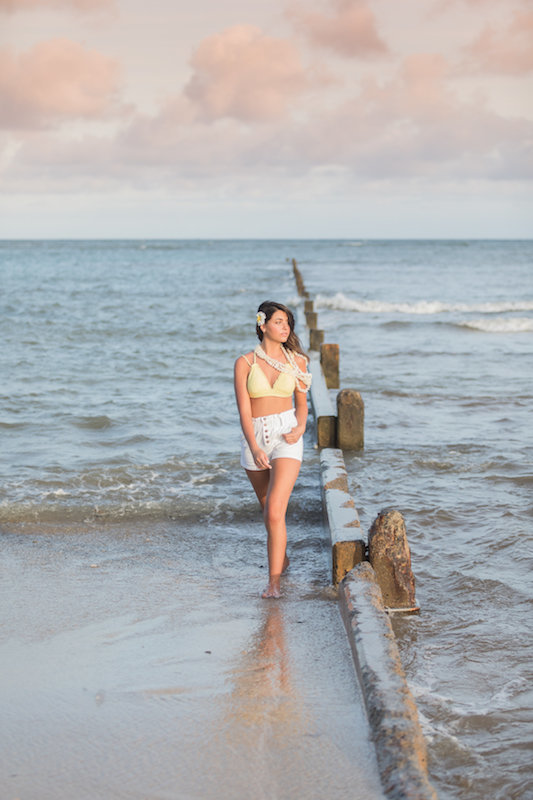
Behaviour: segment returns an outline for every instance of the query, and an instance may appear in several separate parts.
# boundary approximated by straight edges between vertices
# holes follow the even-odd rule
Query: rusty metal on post
[[[339,372],[339,344],[326,343],[321,345],[320,352],[320,359],[322,368],[328,389],[338,389],[340,385]]]
[[[342,389],[337,396],[337,416],[338,420],[337,431],[337,447],[343,450],[360,450],[364,449],[364,403],[359,392],[353,389]]]

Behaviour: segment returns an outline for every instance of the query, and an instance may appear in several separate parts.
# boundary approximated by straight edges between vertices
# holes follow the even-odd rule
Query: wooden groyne
[[[429,780],[427,769],[427,752],[415,702],[408,687],[389,616],[385,610],[382,595],[370,562],[362,562],[342,580],[339,591],[340,606],[364,700],[377,757],[383,788],[389,800],[437,800],[437,795]]]
[[[305,299],[304,304],[307,331],[309,335],[310,353],[309,369],[313,377],[310,398],[316,429],[317,444],[320,449],[321,479],[324,508],[332,543],[332,579],[335,586],[362,560],[368,560],[374,568],[389,610],[410,612],[419,610],[416,603],[409,548],[402,515],[393,509],[382,509],[371,528],[367,545],[361,535],[360,525],[354,502],[350,496],[343,452],[364,450],[364,403],[360,393],[353,388],[344,388],[337,393],[335,406],[331,397],[331,390],[340,386],[339,345],[322,342],[318,351],[311,346],[312,325],[318,325],[318,315],[314,308],[297,263],[293,258],[292,264],[298,292]],[[343,568],[339,568],[336,553],[342,550],[353,555],[342,558]],[[321,340],[325,331],[320,330]]]
[[[320,474],[324,516],[331,543],[332,580],[338,591],[340,607],[362,692],[376,750],[383,789],[390,800],[436,800],[436,794],[428,778],[426,748],[415,703],[407,684],[390,620],[390,613],[418,611],[409,549],[402,515],[394,509],[382,509],[371,527],[367,543],[363,537],[356,507],[349,490],[343,451],[364,449],[364,402],[359,392],[348,388],[339,390],[334,405],[330,390],[339,388],[339,345],[324,342],[324,331],[318,328],[318,317],[296,261],[292,262],[298,293],[304,300],[304,311],[309,340],[310,358],[309,368],[313,376],[310,399],[315,422],[317,443],[320,450]]]

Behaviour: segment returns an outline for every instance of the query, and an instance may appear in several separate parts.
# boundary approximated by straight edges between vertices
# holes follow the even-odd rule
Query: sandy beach
[[[2,739],[1,798],[26,800],[120,798],[322,798],[347,789],[354,798],[382,797],[375,759],[349,649],[334,595],[327,587],[328,564],[320,527],[297,531],[292,553],[294,567],[285,580],[285,594],[281,601],[264,601],[259,597],[261,564],[243,566],[245,542],[235,530],[236,560],[230,564],[227,549],[217,548],[217,540],[229,530],[170,521],[166,523],[62,528],[3,527],[2,634],[0,646]]]

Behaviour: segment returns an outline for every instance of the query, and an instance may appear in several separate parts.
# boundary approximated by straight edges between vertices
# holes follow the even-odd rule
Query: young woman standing
[[[294,332],[294,318],[292,312],[282,304],[267,300],[259,306],[256,321],[256,332],[260,342],[253,351],[239,357],[235,363],[235,390],[242,430],[241,464],[245,470],[262,507],[267,535],[267,547],[269,567],[269,583],[262,594],[263,598],[280,598],[280,576],[290,563],[286,553],[287,538],[285,517],[289,499],[301,465],[303,450],[303,434],[305,430],[308,411],[306,393],[311,385],[311,376],[307,371],[307,361],[298,338]]]

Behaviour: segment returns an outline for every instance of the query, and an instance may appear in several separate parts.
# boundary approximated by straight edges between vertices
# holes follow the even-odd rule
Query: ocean
[[[400,509],[406,522],[421,614],[393,621],[401,655],[428,742],[430,774],[441,800],[511,800],[533,797],[531,761],[533,731],[531,554],[533,505],[533,453],[531,415],[533,396],[533,241],[127,241],[0,241],[0,437],[0,534],[32,533],[27,547],[50,547],[53,530],[112,530],[116,523],[149,526],[167,520],[232,530],[217,543],[228,565],[234,542],[255,512],[255,501],[239,466],[239,429],[232,384],[234,359],[254,346],[256,305],[272,298],[300,310],[290,261],[296,258],[328,341],[340,344],[341,386],[360,390],[365,404],[365,450],[345,455],[350,484],[364,531],[385,506]],[[321,512],[315,484],[317,456],[310,422],[306,436],[305,464],[291,503],[291,517],[301,525]],[[307,592],[322,592],[312,569]],[[305,562],[296,573],[305,583]]]

